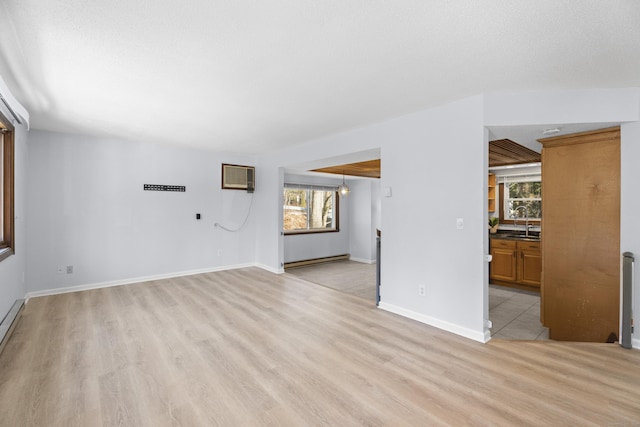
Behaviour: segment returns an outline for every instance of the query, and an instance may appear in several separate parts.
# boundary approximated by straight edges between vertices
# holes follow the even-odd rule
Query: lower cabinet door
[[[490,264],[490,278],[498,280],[512,281],[516,281],[517,277],[516,266],[516,252],[515,248],[502,248],[499,247],[491,249],[492,260]]]

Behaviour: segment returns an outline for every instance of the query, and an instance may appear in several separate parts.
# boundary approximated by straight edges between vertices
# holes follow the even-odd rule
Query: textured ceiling
[[[419,0],[270,0],[122,0],[100,1],[72,0],[1,0],[0,5],[0,74],[30,113],[32,128],[102,135],[116,135],[135,140],[156,141],[239,152],[258,153],[484,92],[568,88],[640,86],[640,0],[619,0],[613,3],[596,0],[505,0],[438,2]]]

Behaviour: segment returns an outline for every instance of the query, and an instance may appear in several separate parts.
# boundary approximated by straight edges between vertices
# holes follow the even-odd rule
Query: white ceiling
[[[455,2],[415,0],[187,0],[1,0],[0,5],[0,74],[30,112],[32,128],[100,135],[115,135],[136,140],[164,142],[236,152],[259,153],[480,93],[498,91],[640,86],[640,0],[619,0],[612,3],[599,0],[460,0]]]

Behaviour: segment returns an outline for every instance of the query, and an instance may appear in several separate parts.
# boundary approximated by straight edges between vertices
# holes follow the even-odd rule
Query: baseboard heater
[[[285,263],[284,266],[285,269],[306,266],[316,264],[329,262],[341,260],[348,260],[351,256],[348,254],[338,255],[334,256],[318,258],[291,262]]]
[[[22,313],[24,306],[25,299],[20,299],[15,301],[15,302],[9,311],[0,324],[0,353],[1,353],[10,337]]]

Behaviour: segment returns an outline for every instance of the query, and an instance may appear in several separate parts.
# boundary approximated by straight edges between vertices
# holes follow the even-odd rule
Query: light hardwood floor
[[[609,344],[580,344],[500,341],[480,344],[378,309],[367,301],[285,275],[275,275],[256,268],[251,268],[31,299],[4,352],[0,356],[0,424],[4,426],[176,426],[295,426],[318,425],[338,426],[527,425],[634,425],[640,422],[640,352]]]
[[[347,260],[342,261],[335,261],[322,263],[301,267],[290,268],[286,269],[286,273],[323,286],[363,298],[375,303],[376,295],[376,265]]]

